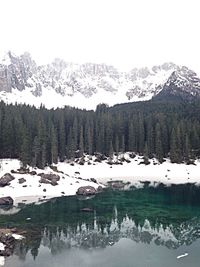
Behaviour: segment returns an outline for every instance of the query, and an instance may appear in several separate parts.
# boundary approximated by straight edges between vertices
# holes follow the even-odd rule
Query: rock
[[[51,181],[48,180],[44,178],[41,178],[39,181],[39,183],[51,184]]]
[[[0,198],[0,205],[13,205],[13,201],[14,202],[12,198],[9,196],[5,197]]]
[[[105,155],[102,154],[97,152],[96,154],[95,152],[95,158],[96,156],[95,162],[100,162],[107,159]]]
[[[95,183],[97,183],[97,180],[94,178],[90,178],[90,182],[91,181]]]
[[[38,173],[38,176],[40,176],[44,175],[44,173]]]
[[[114,189],[123,189],[125,185],[126,184],[122,182],[124,181],[119,181],[121,180],[117,181],[109,181],[107,182],[110,187]]]
[[[129,154],[130,158],[134,159],[136,157],[135,153],[131,153]]]
[[[50,184],[54,186],[59,184],[56,182],[60,180],[60,176],[59,175],[51,174],[41,174],[41,176],[40,174],[41,178],[39,182],[41,183]]]
[[[21,184],[27,181],[25,180],[27,179],[21,178],[19,178],[18,180],[19,184]]]
[[[11,234],[8,234],[0,233],[0,242],[4,244],[4,250],[1,250],[0,252],[0,256],[8,256],[12,255],[13,251],[14,251],[15,239]]]
[[[90,186],[85,186],[78,188],[78,189],[76,193],[77,195],[81,195],[86,196],[95,195],[96,193],[96,189],[94,187]]]
[[[124,188],[124,184],[122,183],[113,183],[112,186],[114,189],[120,189]]]
[[[126,160],[124,156],[120,158],[119,157],[119,161],[123,162],[127,161]]]
[[[43,191],[44,192],[48,191],[44,188]]]
[[[81,158],[83,154],[80,150],[77,150],[77,152],[76,150],[74,154],[75,158]]]
[[[58,172],[58,170],[57,166],[55,166],[51,165],[50,167],[53,171]]]
[[[83,156],[79,161],[79,163],[78,161],[79,165],[84,165],[85,164],[85,160]]]
[[[3,175],[0,179],[0,187],[3,187],[11,184],[9,183],[16,178],[9,173],[7,173]]]
[[[32,171],[31,170],[30,175],[37,175],[37,172],[36,171]]]
[[[58,185],[57,181],[53,180],[51,182],[52,187],[53,186],[54,186]]]
[[[55,174],[42,174],[41,177],[42,178],[52,181],[59,181],[60,180],[60,176]]]
[[[98,186],[97,191],[98,193],[99,191],[99,193],[103,191],[103,187],[102,186]]]
[[[29,168],[21,167],[21,168],[17,170],[19,174],[28,174],[30,172]]]

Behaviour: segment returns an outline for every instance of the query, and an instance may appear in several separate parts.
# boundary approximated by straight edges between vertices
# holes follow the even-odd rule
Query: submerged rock
[[[84,212],[93,212],[93,209],[91,208],[82,208],[81,211]]]
[[[0,187],[3,187],[11,184],[9,183],[16,178],[9,173],[7,173],[3,175],[0,179]]]
[[[76,193],[77,195],[81,195],[86,196],[95,195],[96,193],[96,189],[94,187],[90,186],[83,186],[79,188],[78,189]]]

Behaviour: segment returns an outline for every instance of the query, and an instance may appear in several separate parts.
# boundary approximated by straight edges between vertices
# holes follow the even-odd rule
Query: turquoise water
[[[58,198],[39,205],[29,205],[23,206],[20,212],[14,215],[0,216],[0,226],[16,227],[27,232],[26,239],[16,245],[13,256],[7,258],[5,266],[10,267],[29,267],[38,266],[59,267],[63,266],[76,267],[108,266],[117,267],[159,267],[179,266],[196,267],[200,266],[200,189],[190,184],[182,186],[173,186],[169,188],[162,186],[155,189],[147,187],[143,189],[128,191],[107,191],[97,195],[91,199],[79,199],[75,196]],[[188,255],[179,259],[177,257],[186,253]],[[82,208],[88,208],[89,212],[83,211]]]

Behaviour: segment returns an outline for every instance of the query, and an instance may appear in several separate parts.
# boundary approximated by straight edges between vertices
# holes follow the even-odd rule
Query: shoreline
[[[30,168],[30,173],[24,174],[13,172],[21,168],[20,161],[16,159],[0,159],[0,178],[6,173],[10,173],[15,179],[11,181],[9,185],[0,188],[0,197],[11,196],[14,201],[13,214],[14,212],[14,208],[20,203],[28,204],[35,202],[39,204],[51,198],[65,196],[75,195],[79,187],[86,186],[91,186],[97,189],[99,185],[104,187],[108,186],[109,182],[113,182],[119,180],[129,186],[140,188],[144,186],[144,182],[149,182],[150,186],[156,186],[161,183],[167,186],[174,184],[185,184],[190,183],[200,186],[200,175],[199,171],[200,167],[200,160],[195,160],[195,165],[178,164],[172,163],[167,159],[161,164],[155,159],[150,159],[150,164],[146,165],[142,164],[144,158],[137,155],[133,158],[131,158],[128,152],[120,156],[123,157],[123,163],[116,164],[116,156],[111,164],[107,159],[100,162],[95,161],[95,156],[85,156],[83,166],[78,160],[72,164],[72,161],[62,162],[53,165],[54,168],[47,167],[43,170],[36,168]],[[41,183],[41,173],[56,175],[60,177],[56,185]],[[26,180],[22,183],[18,183],[21,178]],[[31,175],[31,171],[35,171],[35,175]],[[5,213],[1,211],[0,214],[7,214]]]

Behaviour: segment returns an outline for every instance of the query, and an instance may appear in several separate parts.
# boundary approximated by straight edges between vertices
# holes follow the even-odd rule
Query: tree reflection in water
[[[200,188],[189,185],[179,186],[152,188],[146,188],[138,190],[128,191],[106,191],[92,199],[84,200],[77,199],[77,196],[57,198],[40,205],[28,205],[23,208],[16,214],[0,217],[0,222],[2,226],[15,227],[27,231],[26,238],[17,244],[14,254],[19,256],[21,260],[25,258],[29,250],[35,260],[41,247],[47,247],[50,253],[54,255],[73,248],[90,249],[105,248],[113,245],[123,238],[147,244],[153,243],[160,246],[164,246],[170,249],[175,249],[183,245],[189,245],[199,238],[200,220]],[[83,212],[82,208],[88,208],[89,212]],[[26,221],[26,217],[31,217],[31,221]]]

